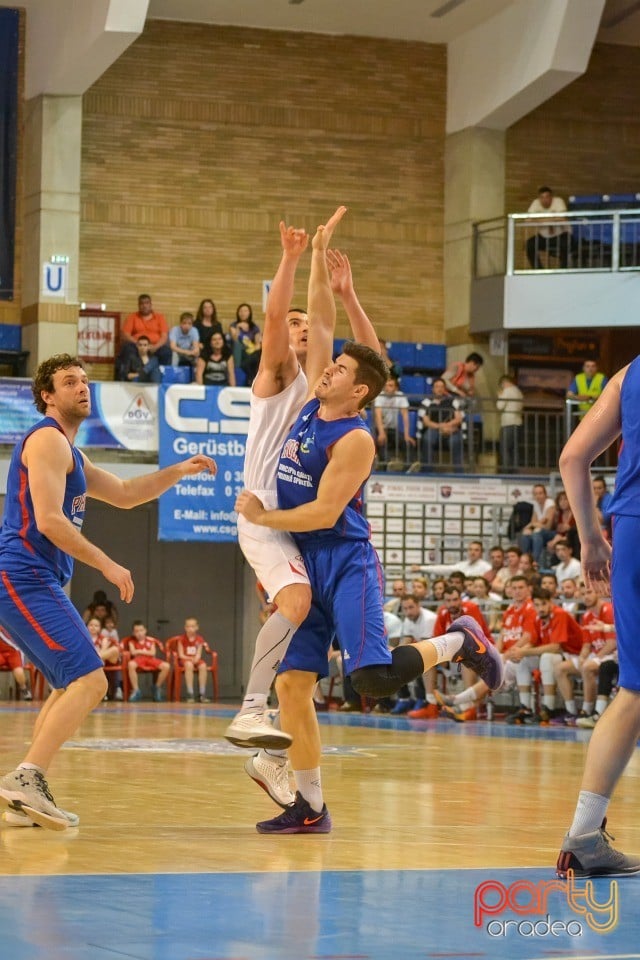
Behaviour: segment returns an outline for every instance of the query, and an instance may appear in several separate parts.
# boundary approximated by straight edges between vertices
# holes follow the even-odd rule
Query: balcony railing
[[[399,418],[396,431],[389,434],[389,443],[378,451],[377,469],[390,472],[419,473],[462,473],[547,474],[556,470],[562,448],[584,413],[578,401],[558,399],[552,408],[526,408],[522,412],[523,423],[512,438],[513,442],[507,449],[500,431],[500,414],[493,399],[476,398],[466,411],[463,430],[451,437],[433,431],[428,434],[425,430],[416,446],[405,443]],[[616,467],[616,450],[612,448],[598,460],[598,468]],[[418,401],[410,404],[412,422],[417,420]]]
[[[474,276],[478,278],[501,275],[547,272],[556,272],[560,270],[614,272],[640,269],[640,209],[628,210],[616,211],[596,211],[565,212],[555,215],[519,213],[474,224]]]

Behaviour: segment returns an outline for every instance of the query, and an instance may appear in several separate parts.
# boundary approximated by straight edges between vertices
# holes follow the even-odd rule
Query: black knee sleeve
[[[394,693],[405,684],[415,679],[424,672],[424,663],[420,652],[411,644],[395,647],[392,652],[392,663],[388,665],[375,665],[359,668],[353,671],[350,676],[354,688],[359,694],[376,698],[388,696]]]
[[[598,682],[597,695],[603,697],[608,697],[611,693],[613,687],[617,681],[619,669],[617,661],[604,661],[600,666],[598,673]]]

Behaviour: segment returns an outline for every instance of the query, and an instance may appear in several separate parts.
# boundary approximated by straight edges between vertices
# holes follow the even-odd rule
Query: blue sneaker
[[[320,813],[314,810],[298,791],[296,792],[295,801],[287,807],[282,813],[270,820],[260,822],[256,824],[257,832],[263,834],[325,834],[330,832],[332,825],[330,816],[325,803]]]
[[[158,703],[164,701],[164,692],[162,688],[154,684],[153,697],[154,701]]]
[[[135,691],[129,696],[129,702],[134,703],[139,701],[142,699],[142,695],[140,690],[139,689]]]
[[[393,715],[398,715],[405,714],[414,707],[414,700],[409,698],[402,698],[397,700],[390,712]]]
[[[455,663],[461,662],[476,673],[487,685],[493,692],[503,685],[504,678],[504,667],[502,659],[494,645],[487,640],[480,626],[474,618],[465,615],[452,622],[446,633],[460,631],[464,632],[464,641],[458,653],[451,660]]]

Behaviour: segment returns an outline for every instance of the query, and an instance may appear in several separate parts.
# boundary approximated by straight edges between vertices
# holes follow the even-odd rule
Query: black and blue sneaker
[[[270,820],[260,822],[256,824],[257,832],[264,834],[325,834],[330,832],[332,825],[330,816],[325,804],[320,812],[314,810],[298,791],[296,792],[295,801],[284,809],[282,813]]]
[[[459,650],[451,660],[455,663],[461,662],[479,676],[493,692],[502,686],[504,679],[504,667],[502,658],[493,644],[487,640],[480,626],[473,617],[465,615],[452,622],[446,633],[462,631],[464,635],[464,640]]]

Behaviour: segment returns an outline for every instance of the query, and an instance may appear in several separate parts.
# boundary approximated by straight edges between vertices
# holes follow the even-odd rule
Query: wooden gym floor
[[[391,960],[395,958],[599,958],[640,958],[640,877],[593,883],[587,907],[584,881],[571,891],[564,881],[548,888],[562,835],[572,816],[589,732],[565,728],[510,727],[501,722],[458,725],[446,721],[414,722],[402,718],[332,714],[320,715],[324,745],[323,788],[335,827],[329,836],[264,837],[255,833],[255,821],[278,814],[278,808],[243,772],[244,752],[228,745],[221,735],[235,709],[231,706],[106,704],[94,713],[56,761],[48,777],[58,804],[81,815],[81,827],[64,833],[0,826],[0,960],[290,960]],[[611,806],[609,824],[622,850],[640,853],[640,755],[634,757]],[[23,755],[38,707],[8,704],[0,708],[0,770],[11,770]]]

